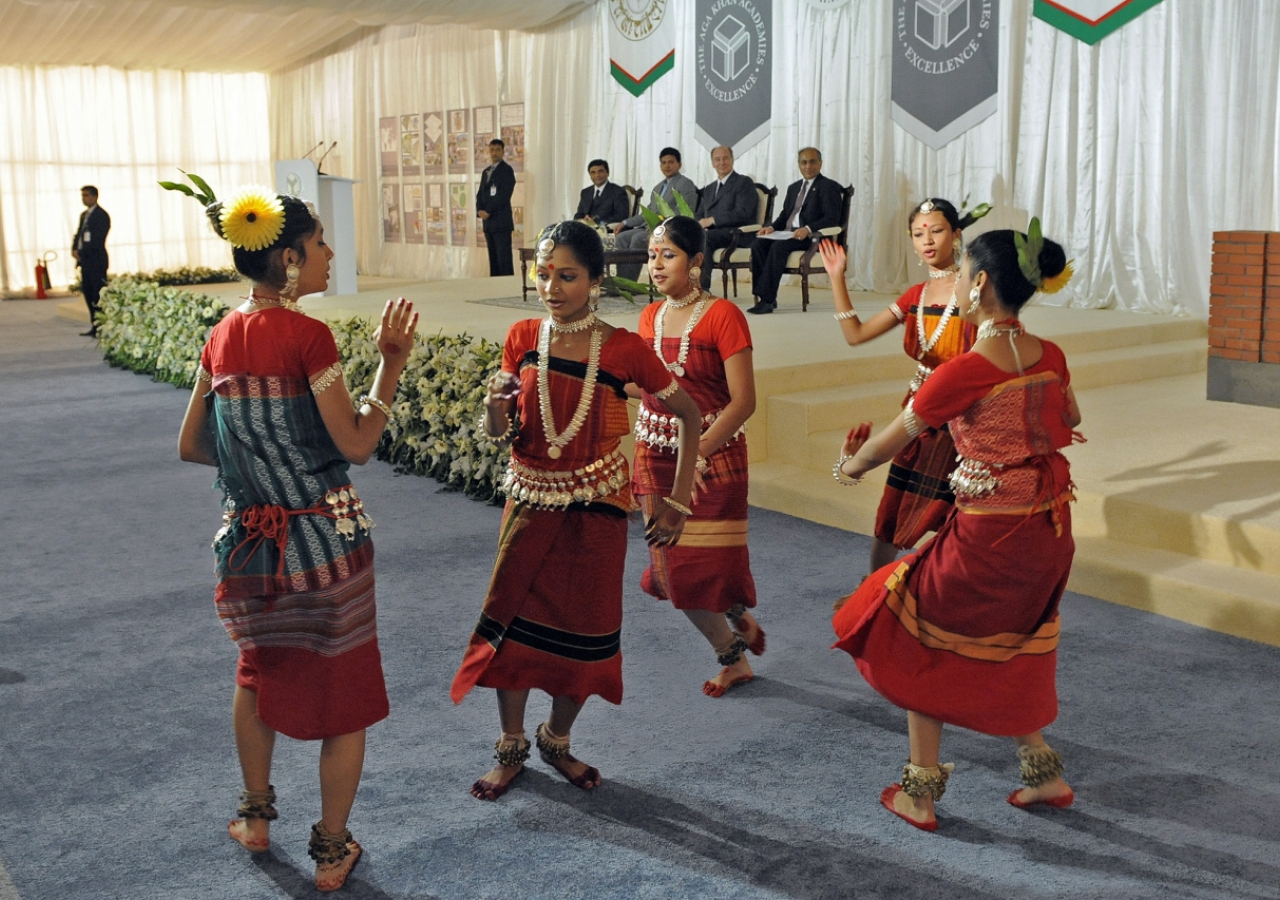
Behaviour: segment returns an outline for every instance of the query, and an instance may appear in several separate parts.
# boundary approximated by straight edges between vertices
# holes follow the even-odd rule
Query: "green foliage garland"
[[[486,380],[501,367],[502,345],[466,335],[417,335],[393,407],[396,420],[387,427],[377,451],[378,458],[392,463],[398,470],[432,477],[483,501],[496,500],[507,455],[478,431]],[[187,389],[193,385],[201,351],[213,327],[228,311],[228,306],[217,298],[143,281],[116,278],[102,292],[97,336],[107,362]],[[344,368],[344,379],[354,396],[370,386],[380,358],[373,341],[374,323],[354,318],[330,324]]]

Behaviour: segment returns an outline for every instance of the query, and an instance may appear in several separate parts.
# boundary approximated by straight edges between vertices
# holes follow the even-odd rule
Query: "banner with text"
[[[1159,3],[1161,0],[1060,0],[1035,0],[1033,10],[1034,16],[1090,45],[1094,44]]]
[[[615,80],[634,96],[639,96],[665,74],[673,68],[675,52],[675,23],[670,0],[607,0],[612,28],[609,32],[609,49],[611,73]]]
[[[998,99],[998,0],[893,0],[892,119],[903,129],[933,149],[938,150],[995,112]]]
[[[768,135],[771,116],[772,67],[774,34],[773,29],[772,0],[696,0],[696,84],[695,133],[697,140],[709,150],[723,144],[739,154],[753,146]]]

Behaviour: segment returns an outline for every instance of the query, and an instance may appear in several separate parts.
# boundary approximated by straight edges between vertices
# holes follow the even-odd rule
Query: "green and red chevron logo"
[[[1162,0],[1035,0],[1033,12],[1034,16],[1091,45],[1158,4]]]
[[[611,72],[615,80],[633,95],[638,97],[663,75],[672,70],[674,63],[675,50],[673,48],[668,54],[643,75],[637,77],[628,72],[616,60],[610,60]]]

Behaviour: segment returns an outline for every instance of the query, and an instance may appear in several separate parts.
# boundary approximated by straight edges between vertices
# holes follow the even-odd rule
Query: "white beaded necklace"
[[[917,359],[922,359],[937,343],[945,330],[949,320],[957,308],[957,300],[953,289],[951,297],[939,319],[938,323],[930,337],[926,338],[924,308],[924,291],[922,291],[917,307],[917,315],[916,320],[919,343]]]
[[[568,334],[579,332],[594,327],[597,323],[597,318],[593,311],[584,318],[563,323],[556,320],[552,317],[547,320],[550,324],[551,329],[557,333]]]
[[[929,279],[939,280],[944,278],[959,271],[960,267],[959,263],[953,262],[950,266],[943,268],[930,268],[928,275]]]
[[[696,305],[690,315],[682,334],[677,360],[673,363],[667,362],[662,349],[665,315],[669,305],[681,308],[695,301],[691,300],[674,303],[669,299],[662,304],[655,317],[653,346],[655,352],[667,369],[677,376],[682,377],[686,374],[685,366],[689,351],[691,334],[699,321],[711,299],[710,293],[699,291]]]
[[[300,306],[295,300],[281,296],[273,298],[261,297],[257,297],[251,289],[248,296],[244,298],[251,304],[260,307],[280,307],[292,311],[301,313],[302,310]]]
[[[572,441],[585,422],[592,402],[597,378],[602,340],[602,332],[598,329],[592,330],[586,371],[578,404],[573,417],[563,432],[557,433],[554,423],[549,382],[550,337],[552,329],[558,325],[548,317],[541,325],[538,346],[538,367],[537,378],[540,409],[544,433],[549,446],[547,453],[551,459],[560,459],[565,445]],[[577,322],[569,324],[574,332],[595,324],[593,315],[578,322],[591,321],[591,325],[582,326]],[[567,326],[559,326],[558,331]]]

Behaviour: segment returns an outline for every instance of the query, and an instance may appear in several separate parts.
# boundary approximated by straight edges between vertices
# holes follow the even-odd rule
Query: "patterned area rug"
[[[605,295],[601,298],[598,313],[603,316],[633,313],[638,312],[645,304],[645,297],[636,296],[634,303],[622,297]],[[535,295],[531,294],[526,302],[520,296],[467,300],[474,304],[530,310],[530,315],[541,315],[543,310]]]

